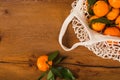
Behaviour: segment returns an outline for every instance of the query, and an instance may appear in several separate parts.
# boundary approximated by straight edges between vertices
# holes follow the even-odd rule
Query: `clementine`
[[[120,37],[120,30],[116,27],[109,27],[105,29],[104,34],[107,35]]]
[[[91,28],[96,31],[101,31],[105,28],[105,24],[100,22],[95,22],[97,23],[92,23]],[[89,22],[93,20],[94,19],[100,18],[99,17],[95,15],[91,17],[90,16]]]
[[[94,15],[95,16],[91,16],[89,19],[90,22],[91,20],[99,18],[98,16]]]
[[[103,23],[97,22],[92,24],[92,29],[96,31],[101,31],[105,28],[105,24]]]
[[[120,16],[118,16],[115,22],[117,26],[117,28],[118,26],[120,30]]]
[[[37,65],[39,70],[44,71],[50,70],[49,69],[51,65],[52,67],[52,61],[48,61],[48,56],[46,55],[42,55],[44,56],[40,56],[37,61]]]
[[[107,19],[112,20],[116,19],[116,18],[119,14],[119,9],[117,8],[112,8],[112,9],[107,15]]]
[[[96,16],[100,17],[104,16],[109,12],[109,8],[108,4],[104,1],[98,1],[94,4],[93,9],[93,11]]]
[[[120,8],[120,0],[108,0],[109,4],[113,7],[116,8]]]

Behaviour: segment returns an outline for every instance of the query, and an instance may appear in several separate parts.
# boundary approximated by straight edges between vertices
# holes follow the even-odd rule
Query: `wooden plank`
[[[119,80],[120,78],[119,79],[120,73],[120,68],[110,68],[94,67],[90,67],[71,65],[72,64],[68,65],[64,64],[64,66],[70,68],[77,78],[79,80],[109,80],[107,79],[112,80]],[[9,80],[13,79],[18,80],[24,79],[22,80],[38,80],[36,79],[40,76],[41,72],[34,67],[28,67],[28,66],[24,64],[25,65],[17,64],[3,64],[1,65],[0,66],[0,79],[3,80]],[[45,77],[44,80],[46,80]]]
[[[69,13],[71,8],[70,5],[73,0],[41,0],[37,2],[31,1],[27,1],[13,0],[10,2],[9,0],[3,1],[5,0],[0,0],[1,1],[0,12],[0,27],[1,35],[2,39],[0,43],[0,80],[12,80],[10,79],[19,80],[36,80],[40,73],[36,67],[36,63],[37,57],[41,56],[40,55],[48,53],[52,51],[58,50],[62,53],[60,54],[67,56],[68,58],[64,61],[62,65],[70,68],[75,72],[80,69],[80,72],[75,74],[78,75],[78,80],[108,80],[106,79],[114,80],[118,80],[119,78],[120,63],[116,61],[110,60],[105,60],[96,56],[94,54],[84,47],[79,47],[76,49],[72,51],[68,52],[64,51],[60,46],[58,42],[58,37],[61,26],[64,20],[67,16]],[[73,44],[78,41],[76,38],[72,28],[70,26],[64,38],[64,44],[69,47]]]
[[[0,0],[0,2],[6,2],[4,3],[8,2],[13,3],[19,2],[17,3],[30,3],[28,2],[33,3],[42,3],[40,2],[45,3],[63,3],[70,4],[75,0]]]

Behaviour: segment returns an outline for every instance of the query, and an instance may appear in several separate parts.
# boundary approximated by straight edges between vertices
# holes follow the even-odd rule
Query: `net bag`
[[[111,59],[115,60],[120,61],[120,37],[116,37],[105,35],[99,34],[101,33],[96,32],[89,28],[88,23],[88,17],[90,17],[89,13],[87,11],[86,0],[77,0],[72,3],[72,9],[69,15],[64,22],[60,31],[59,38],[59,42],[62,48],[66,51],[70,51],[74,49],[79,46],[83,46],[87,47],[87,48],[98,56],[99,56],[105,59]],[[68,26],[71,22],[72,24],[72,28],[73,28],[77,38],[79,39],[79,42],[75,43],[71,48],[68,48],[62,44],[62,40],[64,35],[66,31]]]

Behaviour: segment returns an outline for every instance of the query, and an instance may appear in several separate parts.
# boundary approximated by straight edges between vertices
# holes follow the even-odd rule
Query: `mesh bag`
[[[111,59],[120,61],[120,37],[116,37],[105,35],[103,35],[90,29],[88,25],[88,19],[90,16],[88,12],[87,11],[86,0],[77,0],[72,3],[72,8],[71,12],[64,22],[61,29],[59,36],[59,42],[61,46],[64,50],[69,51],[74,49],[79,46],[83,46],[87,47],[87,48],[98,56],[99,56],[105,59]],[[79,42],[74,44],[71,48],[68,48],[62,44],[62,40],[64,35],[66,31],[68,26],[71,22],[72,24],[72,28],[73,28],[77,38],[79,39]]]

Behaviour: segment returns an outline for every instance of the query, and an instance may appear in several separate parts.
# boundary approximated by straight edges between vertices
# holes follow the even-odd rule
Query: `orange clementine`
[[[119,14],[119,9],[117,8],[112,8],[112,9],[107,15],[107,19],[112,20],[116,19],[116,18]]]
[[[104,16],[109,12],[109,8],[108,4],[104,1],[98,1],[94,4],[93,9],[93,11],[96,16],[100,17]]]
[[[92,24],[92,29],[96,31],[101,31],[105,28],[105,24],[103,23],[97,22]]]
[[[116,27],[109,27],[105,29],[104,34],[107,35],[120,37],[120,30]]]
[[[120,8],[120,0],[108,0],[109,4],[113,7],[116,8]]]
[[[46,55],[42,55],[44,56],[40,56],[37,61],[37,65],[39,70],[44,71],[50,70],[49,69],[51,65],[52,67],[52,61],[48,61],[48,56]]]
[[[99,18],[98,16],[94,15],[95,16],[91,16],[89,19],[90,22],[91,20]]]
[[[105,28],[105,24],[104,23],[96,22],[97,23],[92,23],[91,28],[96,31],[101,31]],[[89,22],[93,20],[94,19],[100,18],[99,17],[95,15],[91,17],[90,16]]]
[[[118,16],[115,22],[117,26],[117,28],[118,26],[120,30],[120,16]]]

